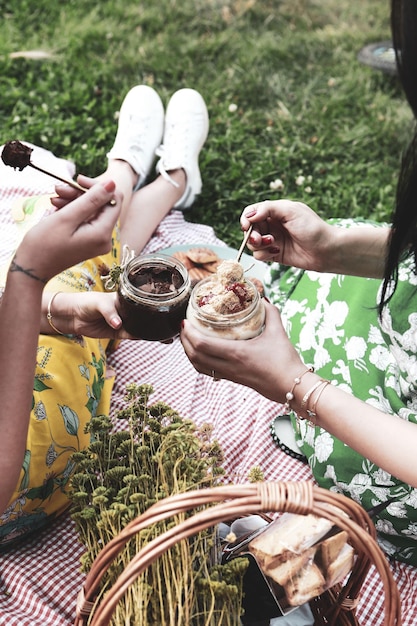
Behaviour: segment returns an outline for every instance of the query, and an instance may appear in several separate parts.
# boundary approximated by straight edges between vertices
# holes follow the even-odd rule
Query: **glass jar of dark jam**
[[[187,270],[181,262],[173,257],[162,254],[149,254],[133,258],[122,271],[119,282],[118,295],[120,307],[120,315],[123,321],[124,328],[132,335],[138,338],[153,341],[163,341],[171,339],[179,334],[181,323],[185,316],[191,290],[190,278]]]

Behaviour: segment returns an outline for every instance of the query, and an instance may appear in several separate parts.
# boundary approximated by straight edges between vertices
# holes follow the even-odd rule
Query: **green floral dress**
[[[398,286],[380,321],[377,309],[381,284],[379,280],[319,273],[272,265],[266,278],[269,299],[280,308],[287,332],[306,364],[313,365],[317,373],[346,391],[385,412],[395,414],[408,421],[417,422],[417,277],[413,260],[407,257],[400,266]],[[367,509],[393,498],[392,502],[374,519],[380,543],[387,555],[417,566],[417,490],[402,482],[362,456],[321,428],[313,427],[303,420],[297,437],[299,446],[307,458],[317,483],[321,486],[344,494],[359,502]],[[355,226],[350,221],[343,221],[343,226]]]

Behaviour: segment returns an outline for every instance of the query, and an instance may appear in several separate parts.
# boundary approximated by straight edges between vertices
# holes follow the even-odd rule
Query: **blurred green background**
[[[400,157],[411,129],[411,115],[396,77],[358,63],[357,54],[365,44],[390,38],[388,1],[375,0],[156,0],[66,0],[0,0],[2,19],[0,23],[1,143],[14,138],[33,142],[77,163],[78,171],[93,176],[105,169],[105,156],[113,141],[117,124],[115,117],[126,92],[138,82],[154,86],[166,104],[173,91],[185,86],[199,90],[207,102],[211,124],[209,137],[200,159],[204,190],[191,210],[186,213],[187,220],[212,224],[219,236],[236,247],[242,238],[238,218],[245,205],[262,199],[286,197],[302,200],[324,216],[356,216],[390,220]],[[48,53],[50,58],[25,58],[15,54],[27,50]]]

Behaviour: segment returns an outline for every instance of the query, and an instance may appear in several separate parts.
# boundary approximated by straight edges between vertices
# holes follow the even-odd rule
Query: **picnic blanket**
[[[152,384],[154,390],[152,401],[164,401],[183,416],[200,425],[208,421],[213,424],[215,437],[224,451],[226,480],[233,482],[246,482],[249,470],[255,466],[260,467],[266,480],[311,480],[310,470],[304,463],[289,456],[277,447],[270,434],[270,424],[280,411],[281,407],[247,388],[225,380],[215,381],[210,377],[197,373],[186,357],[178,338],[169,344],[141,341],[122,341],[110,358],[110,365],[117,371],[112,400],[112,415],[123,406],[126,385],[131,382]],[[85,576],[80,572],[79,559],[83,551],[70,517],[67,513],[36,536],[27,540],[19,546],[0,553],[0,625],[15,626],[68,626],[73,623],[77,596]],[[0,218],[1,232],[0,265],[8,258],[15,245],[17,228],[11,217],[10,208],[14,200],[19,197],[53,192],[54,180],[28,167],[20,173],[0,164]],[[173,211],[163,221],[143,252],[155,252],[175,245],[210,244],[224,246],[212,228],[187,221],[193,215]],[[404,626],[417,626],[417,569],[394,561],[391,565],[402,599]],[[358,611],[359,621],[365,626],[378,626],[383,623],[383,589],[376,572],[372,568],[364,587]],[[49,152],[36,147],[34,157],[38,164],[64,176],[74,176],[74,168],[72,163],[57,158]]]

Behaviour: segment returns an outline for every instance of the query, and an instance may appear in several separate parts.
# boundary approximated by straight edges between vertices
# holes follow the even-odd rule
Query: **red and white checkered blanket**
[[[171,345],[140,341],[123,341],[111,358],[111,364],[117,372],[112,404],[113,412],[122,407],[125,387],[128,382],[149,383],[154,387],[153,400],[163,400],[183,416],[193,420],[198,424],[209,421],[214,425],[214,435],[224,450],[226,475],[234,482],[244,482],[250,469],[256,465],[262,469],[267,480],[311,480],[310,470],[304,464],[288,456],[275,446],[270,434],[270,424],[281,408],[247,388],[223,380],[218,382],[196,372],[184,354],[180,341],[176,339]],[[15,626],[68,626],[73,623],[77,595],[85,577],[79,572],[79,559],[83,549],[77,538],[72,521],[66,514],[38,536],[26,541],[22,546],[0,554],[0,625]],[[15,241],[15,230],[10,215],[10,206],[16,197],[52,192],[54,183],[51,179],[28,167],[22,172],[16,172],[0,163],[0,222],[1,226],[0,265],[7,259]],[[172,212],[164,221],[144,251],[152,252],[175,245],[204,243],[222,245],[211,228],[185,221],[181,212]],[[392,568],[402,597],[403,621],[404,626],[417,626],[417,569],[393,561]],[[364,587],[358,613],[361,624],[365,626],[378,626],[383,623],[383,589],[376,572],[371,571]],[[59,160],[49,153],[37,148],[36,162],[66,176],[73,176],[73,167],[69,162]]]

